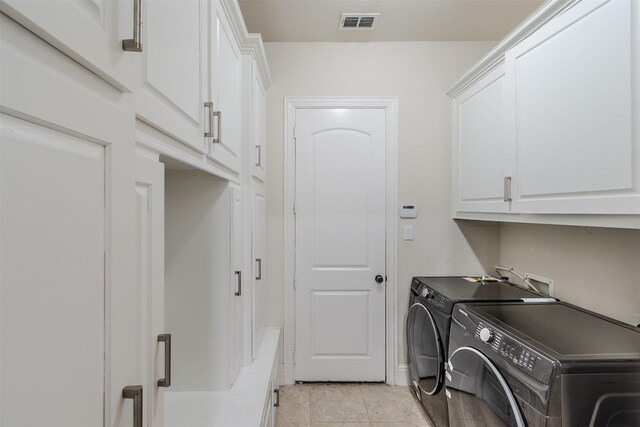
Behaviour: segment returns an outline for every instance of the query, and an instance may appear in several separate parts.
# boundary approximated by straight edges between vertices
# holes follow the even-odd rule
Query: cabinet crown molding
[[[246,26],[239,4],[237,0],[221,0],[221,4],[230,21],[234,35],[242,53],[252,56],[255,61],[261,77],[265,90],[269,89],[271,82],[271,78],[265,50],[261,35],[258,33],[249,33]]]
[[[490,51],[477,63],[472,67],[445,92],[449,97],[454,98],[471,85],[483,77],[497,66],[504,62],[504,56],[506,52],[526,38],[547,22],[557,16],[561,14],[582,0],[549,0],[541,6],[531,15],[521,23],[494,48]]]

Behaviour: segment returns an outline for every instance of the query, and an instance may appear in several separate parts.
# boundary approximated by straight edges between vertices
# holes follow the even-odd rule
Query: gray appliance
[[[485,301],[537,301],[549,299],[504,281],[473,282],[461,277],[413,277],[411,285],[411,292],[406,329],[412,386],[416,396],[436,427],[448,426],[446,400],[442,390],[444,379],[452,311],[455,304],[463,302]]]
[[[460,304],[454,308],[446,376],[446,391],[450,426],[455,427],[485,425],[489,426],[544,427],[554,426],[589,427],[640,427],[640,329],[631,326],[566,303],[554,302],[535,304]]]

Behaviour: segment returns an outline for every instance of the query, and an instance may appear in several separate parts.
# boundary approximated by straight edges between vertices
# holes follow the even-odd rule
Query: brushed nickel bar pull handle
[[[209,130],[204,133],[205,138],[213,138],[214,135],[213,130],[213,114],[214,116],[213,107],[213,103],[211,102],[204,102],[204,107],[209,109],[209,116],[208,129]]]
[[[171,385],[171,334],[162,334],[158,336],[158,342],[164,342],[165,346],[165,361],[164,378],[158,380],[157,383],[158,387],[170,387]]]
[[[512,201],[511,192],[511,177],[505,177],[504,180],[504,202],[510,202]]]
[[[122,47],[124,51],[139,52],[143,52],[143,47],[141,39],[142,29],[142,0],[133,0],[133,39],[126,39],[122,40]]]
[[[278,388],[273,390],[276,395],[276,401],[274,402],[274,406],[277,407],[281,406],[280,405],[280,389]]]
[[[235,296],[241,296],[242,294],[242,278],[241,280],[242,275],[241,271],[235,271],[235,273],[237,276],[237,291],[235,292]]]
[[[213,111],[212,115],[212,120],[214,119],[213,118],[217,118],[217,138],[212,139],[212,143],[219,143],[221,142],[222,122],[222,115],[221,111]],[[211,131],[211,137],[213,137],[213,128]],[[211,122],[211,126],[213,126],[213,122]]]
[[[256,261],[258,265],[258,274],[256,278],[256,280],[262,280],[262,259],[256,259]]]
[[[123,388],[122,395],[123,399],[133,399],[133,427],[143,427],[143,385],[135,385],[133,386],[127,386]]]
[[[256,162],[255,166],[261,166],[261,145],[256,145],[257,154],[256,159],[257,159]]]

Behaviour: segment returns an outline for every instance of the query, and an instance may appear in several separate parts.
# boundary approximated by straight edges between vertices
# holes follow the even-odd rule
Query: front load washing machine
[[[529,427],[640,427],[640,329],[565,303],[553,302],[538,304],[460,304],[454,308],[446,376],[446,394],[448,402],[449,420],[452,427],[490,426]]]
[[[436,427],[448,426],[446,400],[442,390],[445,372],[444,367],[448,356],[449,334],[451,315],[454,305],[462,302],[487,301],[514,301],[518,302],[529,301],[547,301],[552,300],[504,281],[475,281],[461,277],[414,277],[412,281],[410,301],[406,327],[411,379],[412,385],[416,396]]]

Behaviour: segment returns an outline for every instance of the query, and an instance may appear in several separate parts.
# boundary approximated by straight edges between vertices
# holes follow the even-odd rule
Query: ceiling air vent
[[[342,13],[340,22],[339,29],[349,31],[349,30],[372,31],[374,30],[378,22],[381,13]]]

